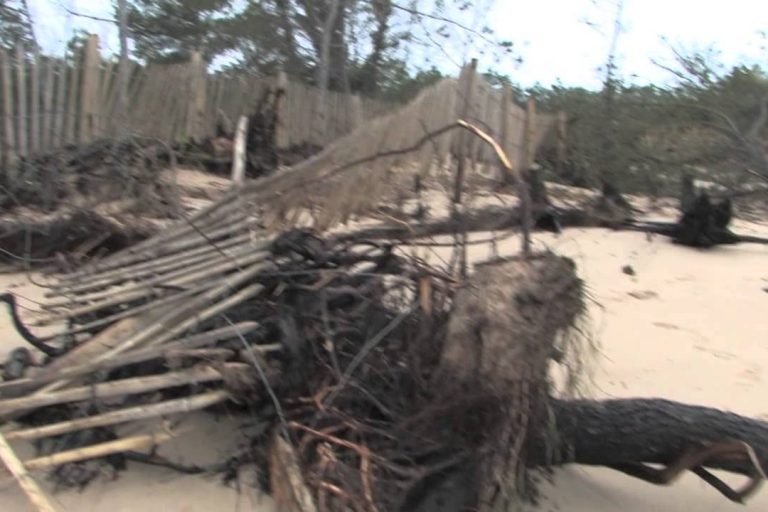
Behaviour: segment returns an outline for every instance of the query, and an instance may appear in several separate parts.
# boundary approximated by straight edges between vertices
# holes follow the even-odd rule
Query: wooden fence
[[[249,113],[266,89],[280,84],[285,90],[278,140],[281,146],[304,144],[324,146],[367,120],[386,112],[389,106],[373,100],[332,92],[321,93],[318,89],[290,81],[287,77],[259,77],[243,75],[209,74],[199,55],[193,55],[189,62],[178,64],[141,66],[133,62],[129,63],[128,111],[121,116],[117,86],[118,62],[100,57],[98,37],[90,35],[82,52],[73,59],[67,60],[38,55],[30,58],[21,46],[11,53],[0,50],[0,164],[6,165],[18,159],[53,150],[67,144],[83,144],[98,138],[119,136],[127,133],[174,142],[203,138],[213,135],[218,121],[224,117],[235,123],[240,115]]]

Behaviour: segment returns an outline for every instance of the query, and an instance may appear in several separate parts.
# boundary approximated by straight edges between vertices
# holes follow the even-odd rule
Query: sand
[[[536,234],[536,244],[575,258],[593,301],[591,308],[593,327],[601,346],[590,394],[596,397],[660,397],[721,408],[768,420],[768,375],[768,324],[762,315],[768,310],[768,247],[747,244],[704,251],[675,246],[665,238],[596,229],[570,229],[560,236]],[[650,510],[687,511],[768,510],[768,489],[751,500],[746,507],[733,505],[690,475],[669,487],[656,487],[603,468],[567,467],[556,472],[553,483],[542,486],[543,502],[529,511],[610,511],[637,512]],[[74,491],[57,492],[53,497],[63,511],[186,511],[274,510],[270,500],[245,484],[242,495],[220,484],[216,477],[180,476],[165,470],[132,464],[116,481],[97,481],[81,493]],[[162,450],[190,462],[214,460],[242,441],[226,420],[200,417],[197,430]],[[31,510],[13,481],[6,476],[0,479],[0,510],[13,512]],[[22,275],[0,276],[0,290],[9,288],[23,296],[38,300],[42,293]],[[19,342],[4,311],[0,316],[0,355]],[[740,222],[739,231],[768,235],[768,227]],[[501,255],[516,252],[518,240],[512,237],[499,246]],[[470,254],[472,261],[488,258],[489,248],[475,245]],[[634,268],[635,277],[621,272],[626,264]]]

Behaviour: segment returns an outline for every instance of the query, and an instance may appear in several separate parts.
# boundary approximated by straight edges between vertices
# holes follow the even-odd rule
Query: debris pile
[[[279,489],[299,481],[322,510],[423,510],[447,488],[430,484],[453,473],[462,476],[465,505],[479,497],[474,470],[503,431],[504,439],[522,442],[525,426],[509,418],[533,417],[538,394],[549,389],[538,368],[516,376],[535,352],[538,366],[565,348],[555,349],[554,333],[568,327],[579,310],[580,286],[571,266],[552,256],[506,262],[504,285],[484,284],[495,298],[505,288],[504,303],[517,301],[522,309],[503,307],[495,317],[517,322],[523,356],[518,365],[479,382],[469,364],[454,368],[475,346],[456,326],[491,333],[487,354],[502,350],[504,335],[488,311],[470,311],[477,288],[460,291],[450,273],[404,255],[394,244],[352,236],[320,238],[307,230],[295,229],[269,236],[257,229],[239,235],[252,219],[242,219],[240,226],[212,224],[194,230],[182,229],[154,238],[60,278],[54,283],[38,325],[68,323],[58,335],[33,340],[48,347],[49,357],[16,354],[5,365],[16,373],[0,385],[0,416],[15,425],[4,434],[8,441],[37,441],[38,455],[24,464],[30,469],[53,468],[52,475],[60,485],[84,485],[106,465],[119,470],[127,458],[193,471],[213,468],[192,468],[136,452],[183,432],[185,413],[227,402],[233,409],[255,414],[269,426],[254,438],[251,448],[214,469],[252,462],[271,474],[270,488],[279,500]],[[532,314],[552,293],[565,298],[562,287],[575,291],[576,311],[556,310],[565,324],[559,325],[550,314]],[[149,425],[158,418],[169,420],[163,429],[140,435],[124,436],[121,425],[139,422]],[[504,460],[492,470],[511,482],[525,466]],[[551,338],[549,343],[522,342],[531,337]],[[546,323],[552,331],[538,331],[532,326]],[[464,314],[448,316],[457,303]],[[295,474],[290,474],[290,457],[295,458]],[[514,395],[516,401],[499,406]]]

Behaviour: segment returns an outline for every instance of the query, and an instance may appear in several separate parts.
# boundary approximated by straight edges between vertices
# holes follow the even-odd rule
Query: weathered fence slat
[[[26,63],[24,47],[19,43],[15,48],[16,56],[16,72],[17,107],[17,146],[19,156],[26,157],[28,154],[28,149],[27,118],[28,114],[27,93],[27,86],[25,64]]]
[[[55,60],[48,57],[45,61],[45,68],[43,82],[43,100],[42,123],[41,146],[41,151],[48,151],[52,149],[52,133],[53,119],[55,114],[53,109],[55,70]]]
[[[15,164],[16,154],[17,156],[14,133],[14,107],[12,81],[12,68],[9,55],[4,50],[0,49],[0,61],[2,65],[2,86],[3,108],[4,123],[3,124],[3,156],[6,164],[10,169]]]

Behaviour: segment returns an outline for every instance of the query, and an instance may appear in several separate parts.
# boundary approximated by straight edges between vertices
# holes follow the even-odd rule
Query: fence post
[[[364,122],[364,116],[362,98],[358,95],[353,95],[351,98],[351,102],[352,120],[350,128],[350,132],[354,130]]]
[[[458,166],[454,186],[453,203],[461,203],[462,192],[464,180],[466,160],[465,152],[468,140],[467,134],[462,131],[459,135],[459,144],[457,151]],[[466,89],[463,91],[463,103],[461,113],[461,119],[466,121],[469,116],[477,66],[477,59],[472,59],[467,75]]]
[[[44,77],[43,98],[43,109],[41,143],[41,149],[48,152],[51,148],[53,118],[54,114],[53,107],[54,83],[55,75],[55,59],[47,57]]]
[[[40,88],[40,79],[41,57],[38,49],[36,46],[30,66],[31,95],[30,122],[31,131],[30,138],[30,154],[35,154],[40,150],[41,144],[41,134],[40,103],[41,99]]]
[[[531,243],[530,232],[533,226],[532,207],[530,188],[530,174],[535,158],[535,151],[534,147],[537,123],[536,120],[536,103],[534,97],[529,97],[526,105],[524,131],[523,136],[524,139],[522,157],[522,165],[520,169],[521,184],[519,182],[522,219],[522,252],[526,257],[530,255],[530,247]]]
[[[232,165],[231,178],[234,184],[238,185],[243,183],[245,177],[245,173],[247,153],[247,146],[248,116],[242,114],[238,121],[235,135],[233,151],[233,160]]]
[[[99,103],[98,98],[100,90],[100,68],[99,39],[97,35],[89,35],[86,42],[83,61],[83,75],[80,93],[80,121],[78,141],[82,143],[90,142],[97,134],[99,124]]]
[[[557,154],[556,171],[558,176],[562,176],[567,156],[567,118],[568,120],[567,112],[563,111],[559,111],[557,115],[556,129],[557,145]]]
[[[69,80],[69,87],[65,117],[64,143],[72,143],[77,141],[78,117],[78,111],[77,107],[78,101],[78,92],[81,81],[82,67],[85,48],[81,48],[80,51],[76,52],[73,58],[72,68],[68,70]]]
[[[203,124],[206,108],[206,67],[201,55],[198,51],[192,52],[189,64],[189,92],[185,134],[189,139],[198,140],[204,137],[204,132],[205,128]]]
[[[290,136],[290,132],[291,128],[288,113],[288,101],[291,101],[288,97],[288,78],[285,72],[281,70],[277,76],[276,94],[278,95],[275,107],[276,123],[275,144],[277,149],[286,149],[291,145]]]
[[[511,100],[511,89],[509,85],[505,83],[502,90],[500,115],[501,115],[500,131],[501,147],[505,154],[509,157],[510,153],[509,134],[509,107]],[[500,183],[505,184],[511,184],[514,180],[512,176],[500,162],[498,167],[501,174],[500,179]]]
[[[15,163],[17,154],[16,150],[14,132],[14,104],[12,95],[13,91],[11,76],[12,72],[9,55],[2,49],[0,49],[0,62],[2,65],[2,86],[3,108],[4,123],[3,124],[3,154],[8,171],[14,173],[10,170],[15,168]],[[10,178],[13,179],[15,176],[11,174]]]
[[[17,44],[15,48],[16,58],[16,75],[17,81],[16,86],[18,102],[17,145],[18,155],[24,157],[28,156],[27,135],[27,89],[25,67],[25,58],[23,45]]]

